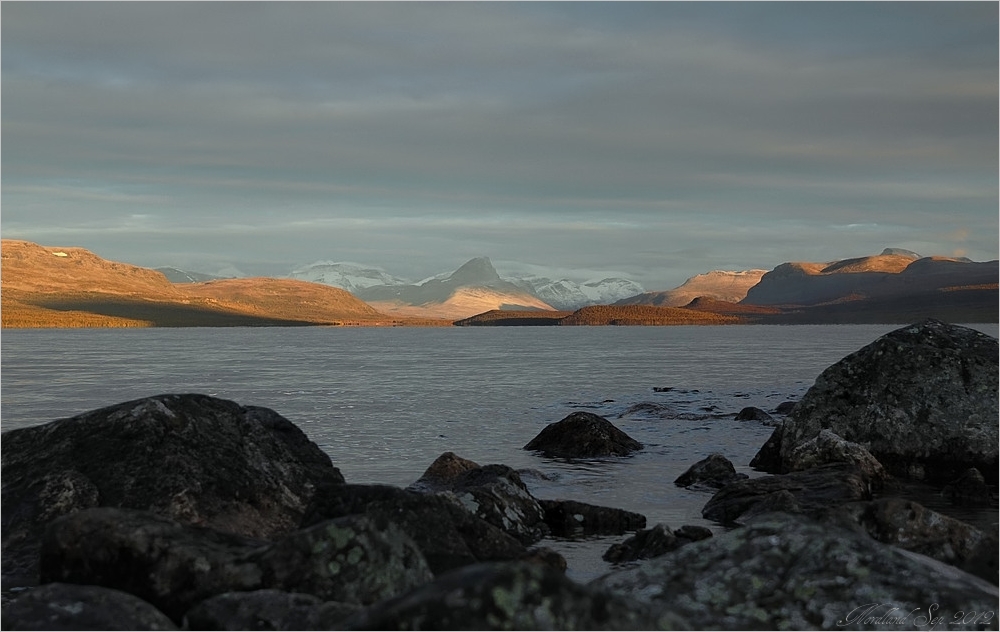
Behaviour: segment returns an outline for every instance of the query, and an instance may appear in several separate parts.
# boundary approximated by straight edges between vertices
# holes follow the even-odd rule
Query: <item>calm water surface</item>
[[[744,473],[760,475],[745,467],[773,429],[758,422],[737,422],[732,418],[746,405],[772,411],[780,402],[799,399],[824,368],[899,326],[893,325],[813,326],[448,328],[235,328],[75,330],[5,330],[2,334],[0,393],[3,430],[39,424],[127,400],[165,393],[197,392],[274,409],[298,425],[327,452],[349,482],[409,485],[442,453],[450,451],[483,464],[500,463],[535,471],[523,478],[537,497],[570,499],[639,511],[653,524],[698,524],[722,530],[699,515],[710,495],[676,488],[672,481],[695,462],[714,452],[722,452]],[[543,458],[520,449],[546,426],[581,408],[605,416],[647,448],[630,458],[575,461]],[[607,570],[599,555],[621,536],[576,542],[545,540],[570,560],[570,576],[583,580]],[[631,405],[647,402],[663,405],[663,414],[624,414]],[[998,325],[975,325],[978,329],[996,337]]]

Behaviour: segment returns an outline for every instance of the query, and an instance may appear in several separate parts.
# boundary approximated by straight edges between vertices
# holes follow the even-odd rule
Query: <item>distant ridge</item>
[[[715,270],[689,278],[684,284],[672,290],[644,293],[615,302],[614,305],[650,305],[670,307],[682,307],[699,298],[706,298],[720,301],[737,302],[745,298],[749,289],[758,283],[767,271],[758,269],[739,271],[727,271]]]

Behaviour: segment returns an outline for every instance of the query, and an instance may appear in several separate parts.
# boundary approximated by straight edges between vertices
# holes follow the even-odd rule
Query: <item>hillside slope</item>
[[[745,298],[749,289],[758,283],[767,271],[754,269],[742,271],[727,271],[715,270],[689,278],[680,286],[671,290],[643,293],[615,302],[614,305],[650,305],[668,307],[684,307],[695,299],[702,298],[735,303]]]

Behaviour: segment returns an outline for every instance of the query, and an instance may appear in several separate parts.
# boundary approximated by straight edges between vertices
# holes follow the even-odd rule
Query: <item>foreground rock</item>
[[[363,514],[395,523],[412,538],[425,557],[431,570],[436,574],[478,562],[512,560],[522,557],[527,553],[525,546],[510,534],[478,517],[461,504],[453,494],[428,494],[382,485],[339,485],[319,490],[302,526],[309,526],[331,519],[356,514]]]
[[[328,456],[292,423],[270,409],[250,406],[201,395],[163,395],[123,403],[43,425],[2,433],[2,513],[3,569],[5,585],[36,584],[39,538],[46,524],[59,516],[90,507],[109,506],[151,511],[182,523],[203,526],[243,536],[270,538],[296,529],[317,485],[343,484],[341,473],[332,465]]]
[[[548,533],[548,527],[545,522],[545,513],[538,501],[532,496],[516,471],[506,465],[494,464],[483,466],[446,452],[435,461],[421,477],[408,489],[425,493],[450,493],[472,514],[503,530],[524,544],[530,544],[538,541]]]
[[[3,630],[174,630],[179,629],[167,616],[148,603],[128,593],[98,586],[51,583],[30,590],[13,601],[4,608],[0,625]]]
[[[207,599],[188,611],[184,618],[184,628],[190,630],[322,630],[341,629],[341,622],[362,608],[357,605],[338,602],[325,602],[315,596],[299,593],[292,593],[270,589],[226,593]]]
[[[880,544],[861,534],[801,517],[777,514],[716,537],[694,543],[632,569],[615,572],[591,582],[590,586],[648,603],[660,612],[675,613],[699,629],[887,629],[886,620],[874,620],[882,615],[906,619],[891,629],[931,629],[930,620],[937,619],[932,629],[995,629],[998,603],[996,589],[977,578],[924,557]]]
[[[737,473],[732,462],[719,453],[714,453],[694,464],[673,482],[680,487],[700,489],[719,489],[730,483],[748,478],[747,474]]]
[[[410,538],[392,523],[378,522],[366,516],[348,516],[293,533],[268,544],[207,529],[186,526],[151,513],[96,507],[54,520],[44,538],[41,561],[41,579],[46,582],[66,582],[97,585],[129,592],[151,603],[177,622],[193,606],[204,599],[227,592],[268,588],[310,594],[325,600],[367,605],[427,582],[433,577],[422,555]]]
[[[587,587],[571,581],[559,573],[540,565],[507,563],[475,565],[454,571],[405,595],[379,603],[344,621],[345,629],[362,630],[602,630],[689,629],[682,620],[668,612],[653,614],[650,608],[630,598],[613,595],[605,590]]]
[[[524,450],[536,450],[550,457],[573,458],[589,458],[611,456],[626,456],[643,448],[642,444],[630,437],[606,419],[592,413],[576,411],[558,422],[550,424],[525,446]]]
[[[799,445],[812,439],[823,429],[829,429],[850,442],[861,444],[893,475],[915,479],[944,482],[955,478],[968,468],[976,467],[995,482],[998,470],[998,339],[965,327],[929,320],[892,331],[825,370],[787,418],[781,431],[780,454],[783,468]]]

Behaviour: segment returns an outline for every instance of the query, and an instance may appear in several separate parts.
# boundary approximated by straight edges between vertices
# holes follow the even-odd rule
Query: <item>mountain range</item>
[[[318,262],[292,272],[301,278],[253,278],[219,279],[171,268],[153,270],[106,260],[81,248],[54,248],[16,240],[2,240],[2,326],[179,326],[355,324],[360,325],[442,325],[461,320],[464,325],[560,324],[889,323],[910,322],[929,317],[956,322],[998,322],[998,261],[974,262],[964,258],[924,257],[910,251],[887,249],[878,255],[822,263],[786,262],[770,270],[712,271],[692,277],[673,291],[647,292],[627,279],[612,278],[583,283],[541,277],[502,279],[488,258],[474,258],[455,271],[413,283],[360,264]],[[333,284],[350,286],[350,292]]]

